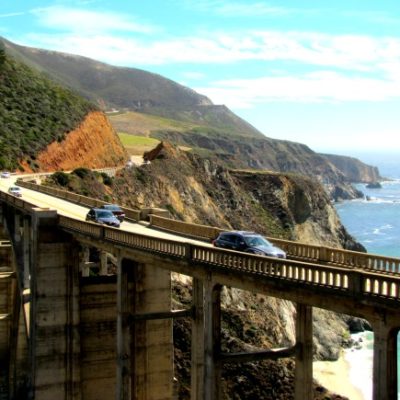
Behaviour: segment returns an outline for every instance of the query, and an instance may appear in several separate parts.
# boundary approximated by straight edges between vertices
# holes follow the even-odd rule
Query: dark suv
[[[100,208],[105,209],[110,211],[122,222],[125,218],[125,214],[123,210],[117,205],[111,204],[105,204],[100,207]]]
[[[286,258],[286,252],[275,246],[261,235],[254,232],[240,231],[232,231],[230,232],[222,232],[213,242],[214,246],[234,250],[273,257]]]
[[[109,210],[107,210],[99,208],[91,208],[87,214],[86,217],[86,221],[90,221],[115,227],[120,227],[120,220]]]

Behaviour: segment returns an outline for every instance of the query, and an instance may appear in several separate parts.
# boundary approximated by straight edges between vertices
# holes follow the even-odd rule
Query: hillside
[[[104,114],[98,111],[94,105],[70,90],[64,88],[23,64],[17,61],[0,49],[0,169],[28,171],[68,169],[84,165],[91,167],[97,167],[121,164],[127,156],[116,134],[105,118]],[[78,140],[76,132],[85,132],[83,137]],[[75,133],[70,137],[71,131]],[[95,157],[97,162],[92,162]]]
[[[253,229],[270,236],[289,238],[310,243],[362,250],[341,224],[333,206],[322,187],[317,183],[307,178],[292,174],[279,174],[268,172],[229,171],[221,164],[178,149],[164,142],[147,155],[150,164],[122,170],[107,187],[90,174],[72,175],[61,188],[91,195],[135,208],[160,207],[168,209],[174,218],[232,229]],[[291,303],[248,292],[226,288],[223,292],[223,349],[234,351],[287,346],[294,341],[294,308]],[[268,362],[229,366],[224,370],[223,391],[228,400],[235,393],[241,398],[289,399],[293,375],[293,363],[289,361]],[[315,343],[315,357],[321,359],[336,359],[345,340],[346,325],[343,320],[316,308],[314,316]],[[190,333],[190,323],[178,320],[174,326],[175,334],[177,377],[179,383],[180,399],[188,398],[187,388],[191,379],[188,374]],[[191,287],[187,280],[175,275],[174,302],[176,307],[181,308],[189,304]],[[319,388],[321,399],[340,398],[329,395],[323,388]],[[240,384],[237,377],[242,377],[245,383],[254,382],[254,385]],[[56,185],[51,178],[47,184]]]
[[[338,185],[340,189],[333,187],[332,193],[340,192],[342,198],[358,196],[348,184],[349,180],[342,172],[324,156],[314,152],[306,146],[296,143],[269,139],[248,123],[234,114],[225,106],[212,104],[210,100],[190,89],[158,75],[137,69],[116,67],[86,58],[74,55],[19,46],[2,38],[6,51],[31,66],[43,72],[56,81],[73,89],[94,102],[105,111],[115,109],[120,111],[111,117],[111,122],[118,132],[136,134],[137,112],[146,118],[154,121],[154,117],[160,117],[171,122],[167,128],[164,123],[158,128],[154,127],[146,135],[159,140],[166,140],[187,147],[200,154],[209,156],[213,154],[228,167],[243,168],[270,169],[276,171],[302,173],[316,178],[321,182],[327,179],[333,186]],[[128,111],[128,116],[122,113]],[[372,180],[365,174],[366,179]]]

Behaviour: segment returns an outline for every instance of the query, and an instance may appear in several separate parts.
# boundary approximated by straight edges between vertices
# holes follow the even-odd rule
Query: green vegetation
[[[125,147],[140,146],[156,146],[159,142],[159,140],[147,137],[141,136],[137,136],[125,133],[118,133],[118,135],[122,143]]]
[[[1,50],[0,55],[0,167],[13,170],[17,168],[19,161],[25,158],[33,168],[37,167],[35,161],[36,155],[50,143],[56,140],[62,141],[67,133],[77,127],[89,111],[94,109],[93,105],[72,92],[61,87],[50,81],[43,76],[9,57]]]
[[[105,187],[107,186],[112,188],[113,183],[113,179],[106,174],[93,171],[83,167],[75,169],[72,173],[68,174],[63,172],[57,172],[48,177],[44,183],[45,185],[58,187],[65,190],[82,195],[93,197],[106,201],[111,201],[112,199],[107,192],[109,190]]]

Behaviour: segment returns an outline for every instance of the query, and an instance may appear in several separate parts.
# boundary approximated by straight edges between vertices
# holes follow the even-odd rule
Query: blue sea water
[[[369,253],[395,257],[400,257],[400,161],[397,161],[397,157],[393,157],[374,155],[367,157],[359,158],[366,163],[377,166],[382,176],[389,178],[387,181],[382,182],[382,188],[378,189],[368,189],[364,184],[358,184],[355,186],[365,194],[365,199],[346,201],[337,205],[336,208],[342,222],[350,234],[358,241],[364,245]],[[398,382],[400,382],[400,351],[398,351]],[[369,340],[369,350],[372,354],[372,347],[371,340]],[[400,336],[398,339],[398,350],[400,348]],[[400,398],[400,384],[398,384],[399,390],[399,394],[398,398]]]

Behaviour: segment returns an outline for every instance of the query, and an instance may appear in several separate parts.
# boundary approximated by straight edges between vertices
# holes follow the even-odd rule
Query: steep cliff
[[[167,143],[163,143],[145,156],[151,162],[140,167],[125,168],[113,181],[111,187],[102,185],[88,173],[82,178],[74,174],[69,181],[68,189],[84,193],[133,207],[166,207],[174,217],[183,220],[224,227],[228,229],[252,229],[268,235],[288,238],[318,244],[356,249],[358,245],[342,226],[326,193],[320,185],[307,178],[291,174],[229,170],[218,163],[178,149]],[[295,310],[292,303],[262,295],[229,288],[225,288],[222,294],[223,309],[222,334],[224,351],[238,351],[289,346],[294,343],[294,320]],[[289,399],[293,381],[293,363],[289,361],[266,362],[227,366],[223,374],[224,381],[223,388],[225,398],[242,398]],[[314,309],[314,334],[315,357],[321,359],[336,359],[345,340],[346,325],[343,320],[321,310]],[[179,399],[189,398],[188,393],[190,378],[190,325],[184,321],[178,321],[174,324],[176,352],[175,351]],[[191,301],[191,286],[190,279],[174,274],[174,303],[176,308],[186,307]],[[315,398],[341,398],[328,394],[323,388],[315,386]]]
[[[71,170],[78,167],[96,168],[116,166],[123,164],[127,157],[126,153],[116,134],[105,115],[98,111],[89,113],[78,127],[67,134],[63,140],[50,143],[47,147],[36,156],[35,162],[37,170],[44,171]],[[25,159],[21,163],[25,172],[30,172],[32,169]]]
[[[355,249],[361,249],[342,225],[325,191],[318,183],[299,175],[262,172],[228,170],[217,162],[183,151],[167,143],[163,143],[145,155],[150,164],[123,169],[113,180],[111,186],[104,186],[88,172],[81,177],[75,174],[69,181],[67,189],[98,197],[135,208],[150,207],[162,207],[168,209],[174,218],[232,229],[252,229],[271,236],[289,238],[311,243]],[[262,295],[225,287],[222,296],[223,307],[222,336],[223,351],[238,351],[289,346],[294,343],[294,321],[295,309],[292,303]],[[223,390],[225,398],[289,399],[293,383],[293,363],[289,361],[266,362],[227,366],[223,374]],[[322,310],[314,309],[314,334],[315,357],[321,359],[336,359],[345,340],[346,325],[342,319]],[[188,391],[190,383],[190,323],[179,320],[174,325],[176,351],[175,355],[177,384],[180,399],[189,398]],[[186,307],[191,302],[191,280],[174,273],[174,304],[176,308]],[[321,387],[315,386],[315,398],[327,399],[336,398]]]
[[[338,170],[342,172],[347,179],[351,182],[359,182],[366,183],[377,182],[383,179],[380,175],[378,168],[373,166],[368,165],[353,157],[342,156],[329,154],[324,154],[322,155],[330,161]]]

